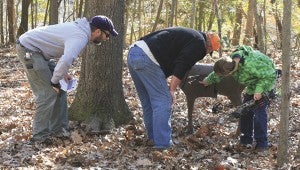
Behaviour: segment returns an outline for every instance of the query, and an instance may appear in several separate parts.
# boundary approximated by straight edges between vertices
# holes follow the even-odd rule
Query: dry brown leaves
[[[239,140],[234,136],[237,126],[237,120],[229,119],[229,114],[234,108],[229,107],[229,101],[223,96],[219,96],[218,99],[204,98],[196,99],[194,114],[194,134],[187,134],[186,130],[187,120],[187,108],[184,95],[179,89],[177,93],[177,101],[173,109],[172,122],[173,131],[172,136],[175,146],[169,150],[161,151],[153,149],[146,144],[140,103],[127,69],[124,68],[123,77],[124,93],[128,104],[135,118],[134,122],[115,129],[110,134],[102,135],[90,135],[85,132],[85,125],[70,121],[71,133],[71,139],[57,139],[54,144],[49,146],[37,145],[29,145],[28,141],[31,136],[31,121],[35,109],[34,98],[21,65],[16,56],[13,48],[0,51],[0,154],[0,168],[17,168],[22,167],[40,169],[62,169],[80,167],[84,169],[100,168],[105,169],[211,169],[219,170],[230,169],[246,169],[250,170],[261,169],[274,169],[276,165],[277,151],[277,145],[279,134],[280,98],[275,99],[269,110],[269,138],[272,145],[267,155],[261,155],[250,152],[237,152],[235,146]],[[299,61],[292,63],[291,91],[291,110],[289,132],[289,149],[288,153],[289,163],[285,165],[287,169],[300,169],[300,161],[296,157],[300,126],[299,116],[300,102]],[[217,101],[221,101],[222,109],[217,115],[212,113],[212,107]],[[280,68],[280,53],[274,53],[276,63]],[[79,66],[75,66],[71,73],[79,75]],[[207,57],[203,62],[212,63],[216,58]],[[70,93],[68,102],[72,102],[74,98],[74,93]]]

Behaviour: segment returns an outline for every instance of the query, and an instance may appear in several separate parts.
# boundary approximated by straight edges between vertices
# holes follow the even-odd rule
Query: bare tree
[[[282,96],[281,109],[280,118],[279,131],[280,135],[279,140],[278,157],[277,158],[278,166],[282,168],[283,164],[288,162],[287,152],[288,148],[288,128],[289,124],[290,104],[290,99],[291,95],[290,88],[290,78],[291,56],[290,58],[291,50],[291,14],[292,0],[284,0],[283,3],[284,7],[283,20],[283,39],[282,43],[283,47],[282,52],[282,83]]]
[[[95,15],[105,15],[111,18],[114,23],[116,28],[120,35],[117,37],[112,37],[110,41],[104,43],[100,46],[92,45],[88,46],[85,55],[82,60],[82,63],[79,84],[75,99],[70,108],[70,117],[76,120],[87,122],[93,132],[100,132],[103,130],[109,130],[116,126],[126,123],[133,118],[126,103],[124,97],[122,84],[123,46],[124,23],[125,3],[123,0],[113,0],[105,1],[91,0],[87,1],[85,9],[90,9],[86,11],[86,15],[88,18]]]
[[[215,0],[214,3],[216,16],[218,25],[218,31],[219,37],[222,37],[222,22],[221,24],[222,19],[221,14],[219,10],[219,4],[218,0]],[[222,49],[223,48],[219,49],[219,55],[221,58],[222,54]]]
[[[245,36],[243,42],[243,44],[247,45],[251,45],[251,40],[253,36],[254,19],[254,0],[249,0],[248,3],[247,22],[246,20]]]
[[[169,27],[173,26],[174,23],[175,13],[177,0],[172,0],[171,8],[170,13],[169,21],[168,25]]]
[[[254,0],[254,13],[256,25],[256,30],[258,42],[257,46],[260,51],[264,53],[266,52],[264,43],[265,42],[264,40],[264,36],[263,32],[262,25],[261,17],[258,3],[257,4],[257,0]]]
[[[22,0],[22,7],[21,20],[19,28],[17,33],[17,37],[18,37],[24,33],[28,30],[28,12],[29,6],[32,1],[33,0]]]
[[[232,45],[235,46],[239,45],[240,37],[241,33],[242,19],[242,2],[237,2],[236,7],[236,12],[235,23],[233,35],[232,41]]]
[[[48,0],[46,5],[45,14],[44,20],[44,24],[45,26],[47,21],[48,15],[48,13],[49,9],[48,11],[49,7],[50,0]]]
[[[15,21],[16,23],[15,18],[16,18],[15,15],[15,5],[14,0],[8,0],[7,3],[7,12],[8,22],[9,30],[8,28],[9,34],[9,42],[11,43],[15,43]]]
[[[196,0],[193,0],[192,3],[192,9],[190,21],[190,28],[194,28],[194,25],[196,13]]]
[[[160,1],[157,13],[154,25],[153,26],[152,31],[153,33],[156,29],[160,18],[160,16],[162,9],[164,0],[160,0]]]
[[[50,0],[49,16],[49,25],[57,24],[58,22],[58,12],[59,4],[58,0]]]
[[[0,38],[1,36],[0,40],[1,38],[0,44],[4,44],[4,31],[3,26],[4,28],[3,22],[4,24],[3,19],[3,13],[4,15],[3,8],[3,0],[0,0],[0,17],[1,15],[0,20]]]

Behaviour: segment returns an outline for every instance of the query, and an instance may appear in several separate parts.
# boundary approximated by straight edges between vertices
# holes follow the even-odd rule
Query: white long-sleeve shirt
[[[85,48],[91,37],[91,29],[88,21],[86,18],[82,18],[75,21],[63,23],[49,26],[40,27],[30,30],[19,37],[20,43],[27,48],[33,51],[41,51],[45,58],[48,59],[59,58],[58,62],[55,68],[51,81],[53,83],[58,83],[67,73],[74,60],[76,60],[81,51]]]

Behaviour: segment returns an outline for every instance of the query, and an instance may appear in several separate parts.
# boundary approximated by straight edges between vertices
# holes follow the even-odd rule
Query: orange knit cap
[[[217,33],[211,32],[207,32],[207,35],[206,33],[208,40],[209,38],[210,43],[212,47],[213,52],[214,51],[218,51],[220,47],[220,39]]]

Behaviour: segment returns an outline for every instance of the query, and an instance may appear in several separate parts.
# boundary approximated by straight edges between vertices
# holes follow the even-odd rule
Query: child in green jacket
[[[246,86],[246,93],[244,97],[244,103],[252,99],[258,101],[262,98],[262,94],[270,92],[274,87],[276,79],[276,71],[273,63],[269,57],[258,51],[253,49],[248,46],[240,46],[229,57],[225,57],[217,61],[214,66],[214,71],[204,79],[201,83],[205,85],[208,85],[219,82],[223,76],[232,76],[241,84]],[[253,137],[255,140],[256,144],[254,147],[255,151],[262,151],[267,150],[269,146],[267,136],[267,102],[261,102],[257,107],[250,109],[248,113],[241,115],[240,121],[241,131],[240,142],[240,146],[244,148],[251,148],[253,144]]]

